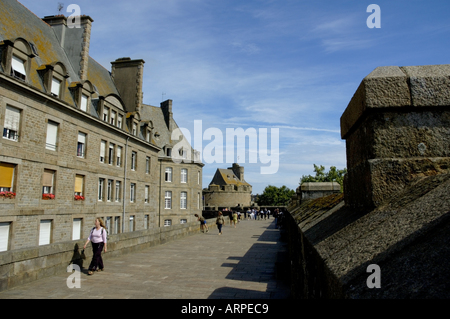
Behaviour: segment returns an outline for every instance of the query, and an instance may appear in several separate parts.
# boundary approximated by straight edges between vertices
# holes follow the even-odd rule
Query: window
[[[14,164],[4,163],[0,163],[0,191],[7,192],[11,192],[13,191],[13,187],[14,173],[15,166]]]
[[[81,102],[80,107],[81,110],[86,112],[87,110],[88,100],[88,96],[83,94],[82,94],[81,98]]]
[[[86,134],[79,131],[78,136],[77,153],[77,157],[83,158],[85,157],[86,143]]]
[[[186,224],[187,223],[187,219],[181,219],[180,222],[180,224]]]
[[[77,240],[81,238],[81,223],[82,219],[80,218],[75,218],[74,220],[73,218],[72,236],[72,240]]]
[[[55,171],[44,169],[43,180],[43,191],[42,189],[43,198],[50,199],[52,199],[52,196],[43,196],[46,195],[54,195],[54,183]]]
[[[100,162],[103,163],[104,163],[105,158],[106,146],[106,141],[102,140],[101,139],[100,152]]]
[[[39,238],[39,245],[45,245],[50,244],[51,240],[51,232],[52,220],[42,220],[40,221]]]
[[[167,157],[171,157],[172,149],[170,148],[166,148],[166,155]]]
[[[118,115],[117,126],[118,128],[122,128],[123,119],[123,115],[118,114],[120,115]]]
[[[11,75],[21,80],[25,81],[26,79],[25,61],[13,55],[12,58],[11,71]]]
[[[187,151],[182,148],[180,148],[179,151],[179,155],[182,159],[186,159],[187,155]]]
[[[80,175],[76,175],[75,178],[74,196],[83,196],[84,180],[84,176]]]
[[[112,231],[111,225],[112,217],[106,217],[105,225],[109,233],[110,232]]]
[[[145,187],[145,194],[144,199],[145,203],[149,203],[149,187],[147,184]]]
[[[131,155],[131,170],[134,170],[132,171],[136,170],[136,169],[137,153],[133,151]]]
[[[121,183],[120,181],[116,181],[115,186],[115,202],[120,202],[121,188]]]
[[[15,141],[18,141],[19,135],[20,117],[21,111],[18,109],[10,106],[6,106],[5,118],[4,125],[3,134],[3,138]]]
[[[113,164],[114,160],[114,151],[115,145],[111,143],[109,145],[108,160],[108,164],[111,165]]]
[[[103,201],[104,195],[103,196],[104,188],[104,183],[105,179],[101,178],[99,179],[98,190],[98,201]]]
[[[198,181],[198,186],[200,183],[200,171],[198,171],[197,177]]]
[[[137,136],[137,125],[134,121],[132,124],[132,134],[135,136]]]
[[[58,97],[60,96],[61,84],[62,81],[59,80],[55,78],[52,78],[51,90],[51,94],[56,97]]]
[[[108,180],[107,185],[107,200],[109,203],[112,199],[113,184],[113,180]]]
[[[168,167],[165,170],[165,181],[168,182],[172,182],[172,168]]]
[[[164,221],[164,227],[167,227],[172,225],[172,220],[171,219],[167,219],[165,220]]]
[[[135,202],[136,189],[136,185],[135,183],[131,183],[130,186],[130,202]]]
[[[187,209],[187,192],[181,192],[180,197],[180,209]]]
[[[181,183],[187,183],[187,176],[188,170],[183,168],[182,170],[181,168]]]
[[[103,119],[105,122],[109,122],[109,109],[108,107],[104,107],[103,110]]]
[[[116,234],[120,233],[120,218],[121,217],[117,216],[115,217],[114,218],[114,234]]]
[[[117,112],[113,111],[111,111],[110,124],[115,125],[116,118],[117,116]]]
[[[10,228],[11,224],[10,222],[1,222],[0,225],[0,252],[7,251],[9,247]]]
[[[146,157],[146,174],[149,174],[150,172],[150,157]]]
[[[200,209],[200,193],[198,193],[197,196],[197,209]]]
[[[121,165],[122,148],[121,145],[120,147],[119,145],[117,149],[116,160],[116,166],[120,167]]]
[[[144,229],[148,229],[149,227],[149,215],[147,214],[148,215],[144,215]]]
[[[165,209],[171,209],[172,207],[172,192],[170,191],[165,191]]]
[[[133,232],[135,228],[134,223],[135,223],[134,218],[134,216],[130,216],[129,221],[129,231],[132,232]]]
[[[56,151],[57,147],[57,139],[58,127],[58,123],[56,123],[52,121],[49,120],[47,124],[47,128],[46,145],[46,149],[54,151]]]

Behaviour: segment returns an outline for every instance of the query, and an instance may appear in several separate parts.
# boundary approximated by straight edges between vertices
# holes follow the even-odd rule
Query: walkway
[[[78,298],[94,299],[98,298],[135,299],[263,299],[284,299],[289,297],[289,288],[286,283],[275,278],[275,263],[278,252],[284,249],[284,244],[279,241],[280,237],[279,230],[275,229],[274,219],[258,221],[241,221],[236,228],[228,224],[223,227],[223,235],[219,236],[216,229],[154,247],[135,253],[131,253],[105,260],[105,271],[89,276],[82,272],[80,276],[81,288],[67,288],[67,280],[69,273],[46,278],[1,292],[0,299],[23,298],[73,299]],[[90,261],[85,261],[85,265]]]

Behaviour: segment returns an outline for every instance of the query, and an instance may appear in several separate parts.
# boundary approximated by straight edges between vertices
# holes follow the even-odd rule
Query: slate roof
[[[233,171],[232,169],[217,169],[217,170],[210,184],[211,185],[216,185],[223,186],[227,185],[246,186],[252,186],[249,184],[244,180],[245,181],[240,181],[239,179]]]

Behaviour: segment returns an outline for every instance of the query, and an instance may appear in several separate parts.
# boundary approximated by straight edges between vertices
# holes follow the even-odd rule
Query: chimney
[[[136,60],[132,60],[128,57],[126,58],[121,58],[111,63],[112,67],[111,75],[128,112],[132,112],[139,111],[143,102],[143,69],[145,61],[141,59]]]
[[[54,30],[57,37],[60,42],[61,47],[64,48],[65,36],[67,25],[67,18],[63,15],[60,15],[56,16],[47,16],[42,19],[45,22],[51,26],[52,26],[53,30]]]
[[[240,164],[234,163],[233,162],[233,166],[230,168],[228,169],[232,169],[234,173],[239,179],[242,183],[244,180],[244,167],[239,165]]]
[[[59,15],[55,16],[47,16],[41,19],[53,28],[62,48],[64,49],[72,65],[74,70],[78,75],[81,81],[87,80],[87,73],[89,58],[89,51],[91,30],[93,19],[85,15],[79,17],[80,24],[79,28],[75,27],[71,28],[67,26],[67,18],[63,15]]]
[[[172,109],[172,99],[171,101],[170,99],[165,101],[160,104],[164,117],[166,124],[169,130],[169,132],[172,132],[172,120],[173,116]]]

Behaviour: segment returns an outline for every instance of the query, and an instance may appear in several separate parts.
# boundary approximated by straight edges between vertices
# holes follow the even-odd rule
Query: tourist
[[[209,231],[205,218],[202,216],[199,217],[198,214],[193,215],[196,217],[197,217],[197,221],[201,222],[200,223],[200,230],[204,233],[206,228],[206,232],[208,232]]]
[[[238,221],[238,216],[236,212],[233,213],[233,218],[234,228],[236,228],[236,225]]]
[[[219,235],[223,234],[222,233],[222,227],[225,222],[223,216],[222,212],[219,212],[218,216],[216,220],[216,223],[219,231]]]
[[[83,248],[85,249],[90,240],[92,244],[93,255],[92,260],[89,266],[88,270],[88,274],[91,275],[96,271],[104,271],[104,266],[101,254],[103,249],[106,254],[107,248],[107,231],[103,221],[101,218],[95,218],[95,227],[91,231],[89,236]]]

